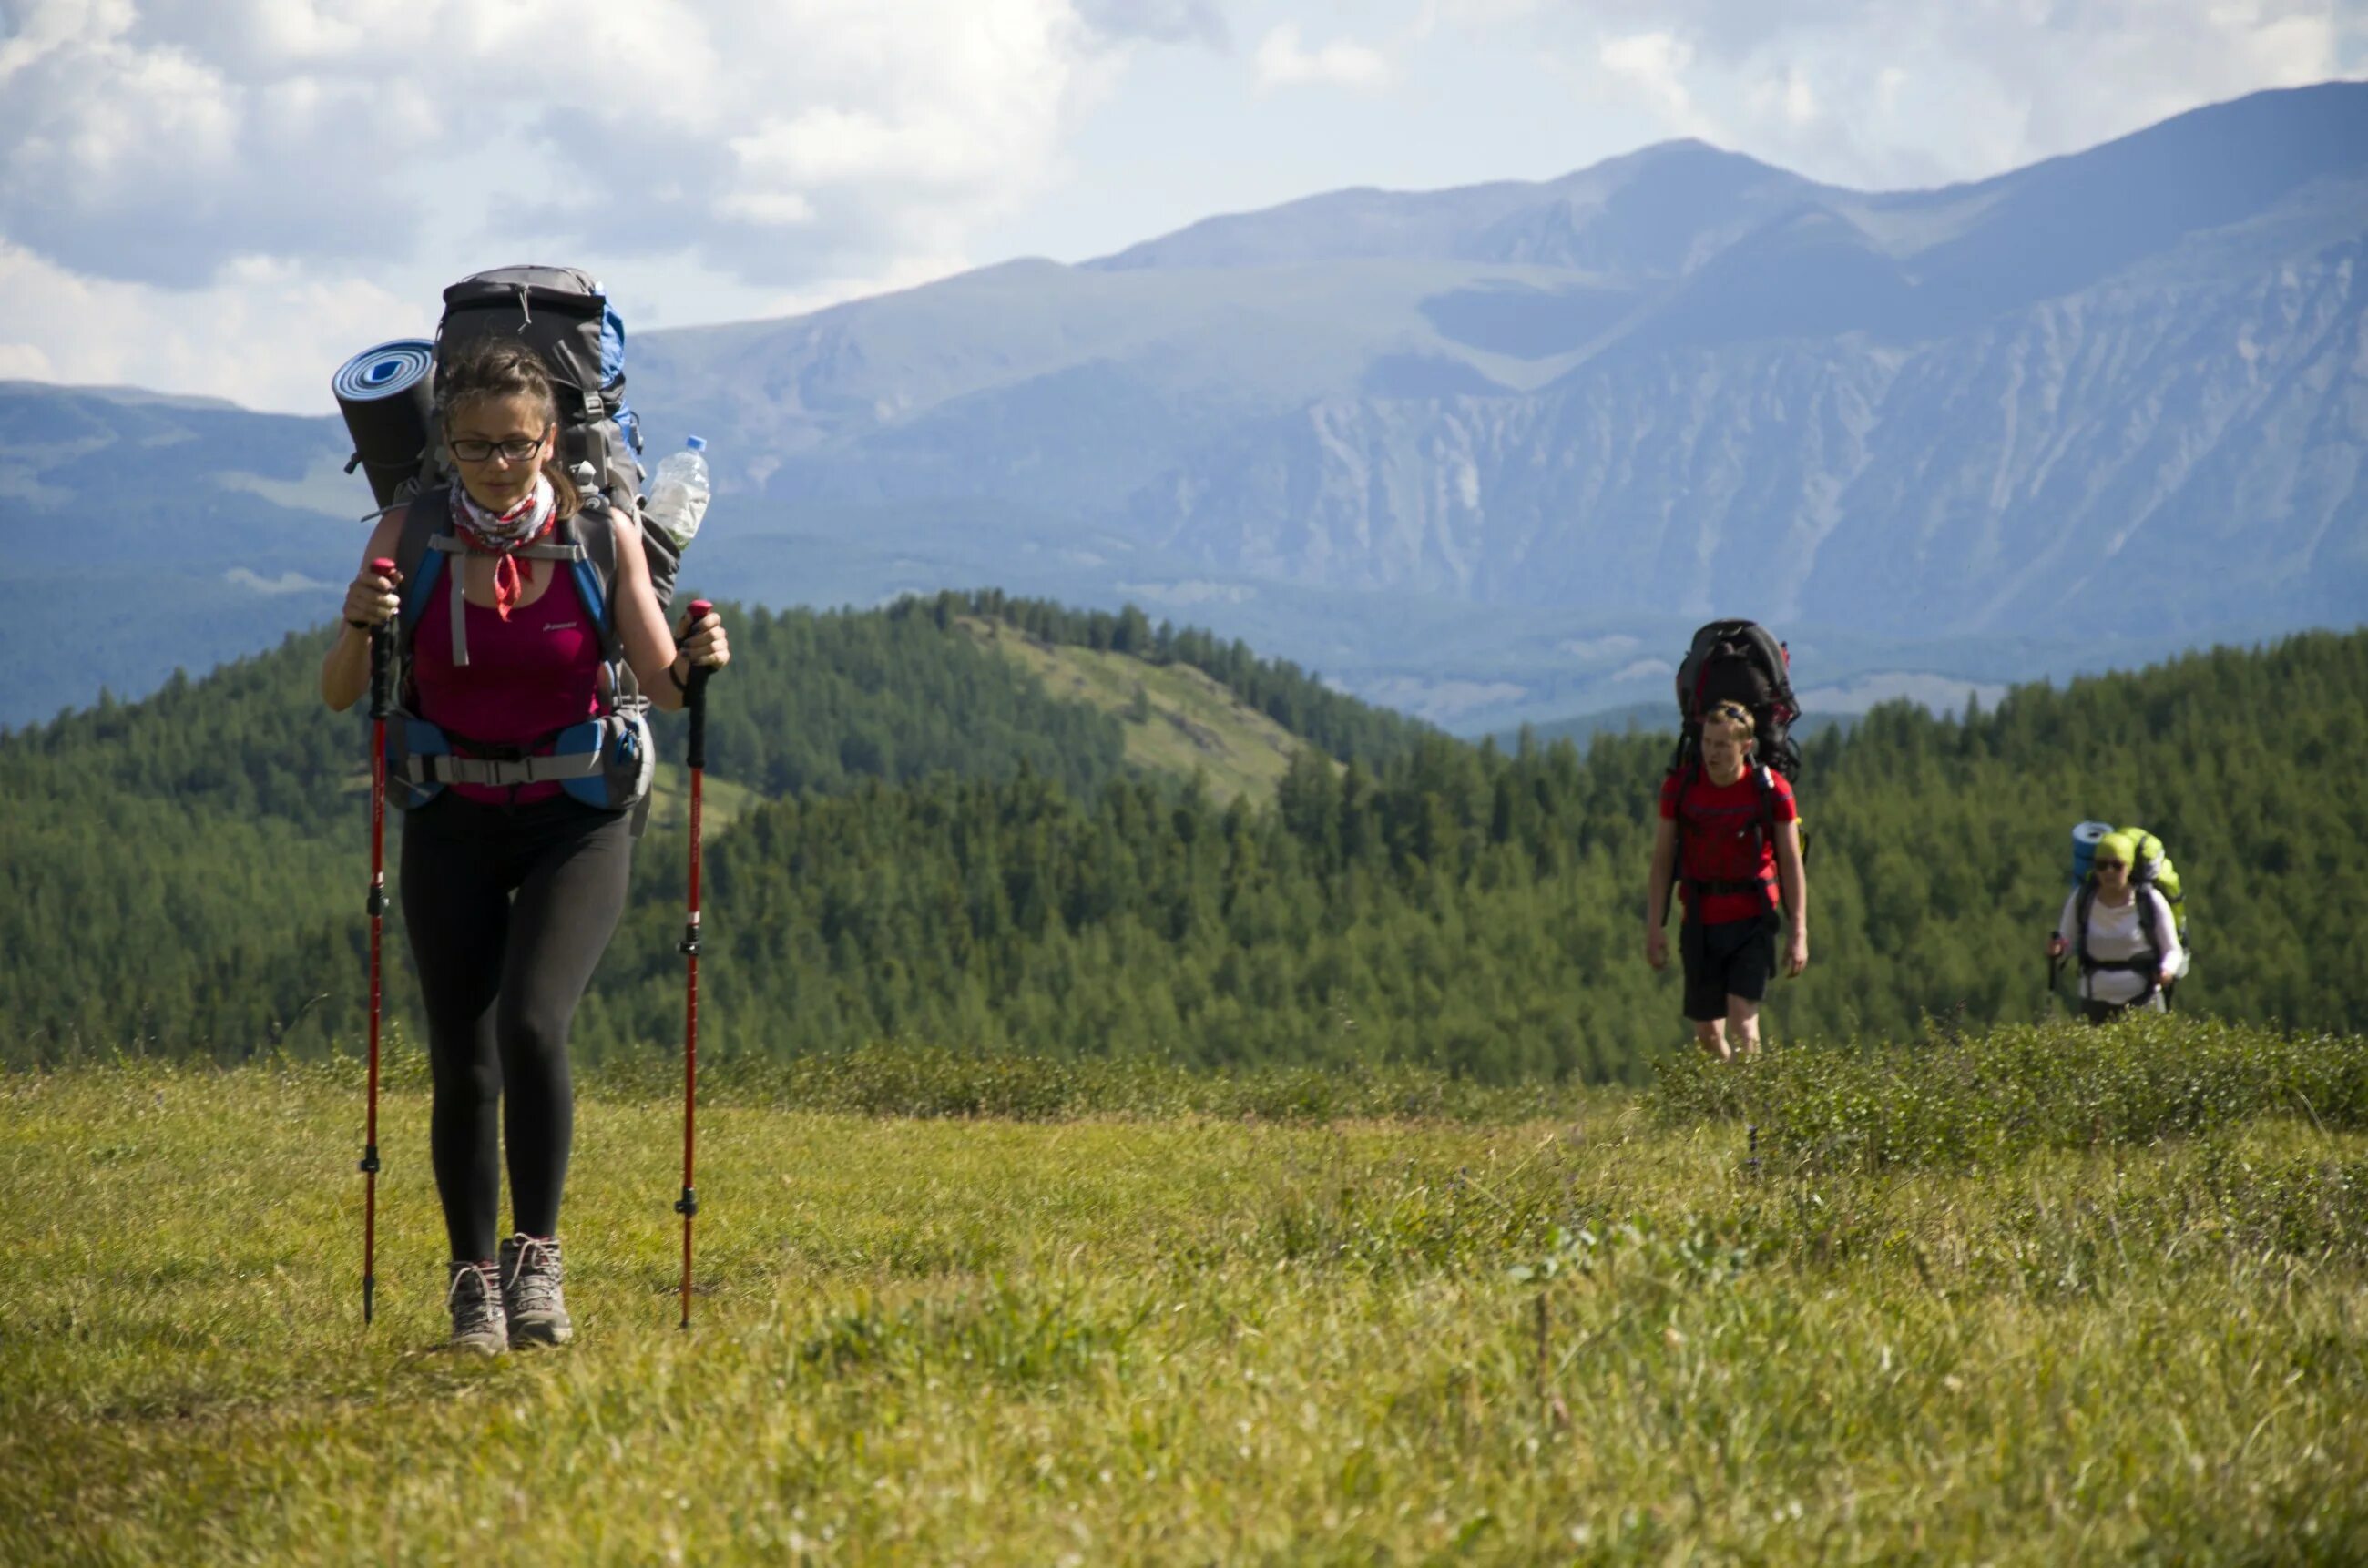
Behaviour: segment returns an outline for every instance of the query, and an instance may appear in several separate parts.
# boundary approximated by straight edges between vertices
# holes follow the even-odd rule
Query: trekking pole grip
[[[694,662],[690,665],[686,689],[686,699],[689,714],[688,767],[702,769],[705,765],[706,736],[705,724],[705,687],[713,672],[712,666]],[[695,599],[689,607],[690,623],[694,626],[713,611],[712,602],[703,599]]]
[[[386,719],[393,707],[393,634],[391,625],[381,623],[372,627],[370,633],[370,717],[375,720]],[[379,558],[370,562],[371,573],[391,578],[396,571],[396,563],[392,559]]]

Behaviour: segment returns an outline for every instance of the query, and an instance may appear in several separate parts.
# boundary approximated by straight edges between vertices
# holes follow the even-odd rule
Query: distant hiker
[[[563,1300],[558,1218],[573,1131],[567,1039],[574,1012],[624,909],[634,821],[652,767],[646,727],[626,676],[663,709],[680,708],[691,665],[728,663],[725,631],[712,613],[669,634],[632,516],[583,495],[554,451],[561,414],[549,370],[531,347],[492,335],[438,355],[435,413],[460,483],[427,489],[378,521],[345,600],[346,629],[323,663],[321,691],[332,710],[351,708],[368,685],[371,630],[397,622],[399,724],[390,726],[390,782],[397,778],[393,731],[404,732],[399,804],[408,809],[398,873],[405,928],[420,974],[432,1074],[431,1154],[450,1244],[448,1293],[454,1346],[490,1354],[514,1345],[565,1342],[573,1331]],[[495,1231],[505,1131],[515,1229],[496,1248]],[[379,557],[402,562],[391,576],[370,569]]]
[[[2170,903],[2154,884],[2132,880],[2140,857],[2139,842],[2124,831],[2099,837],[2090,853],[2088,880],[2066,898],[2056,929],[2047,940],[2051,960],[2075,954],[2079,970],[2083,1017],[2091,1024],[2102,1023],[2133,1009],[2163,1011],[2168,990],[2184,971],[2184,955]]]
[[[1790,916],[1783,971],[1797,977],[1808,964],[1806,892],[1794,795],[1783,775],[1756,761],[1754,716],[1741,703],[1720,700],[1703,713],[1700,759],[1669,773],[1660,788],[1658,825],[1648,883],[1645,937],[1647,961],[1656,970],[1667,966],[1666,904],[1673,881],[1685,906],[1679,944],[1684,980],[1684,1011],[1704,1049],[1723,1060],[1759,1050],[1759,1007],[1776,969],[1780,908]]]

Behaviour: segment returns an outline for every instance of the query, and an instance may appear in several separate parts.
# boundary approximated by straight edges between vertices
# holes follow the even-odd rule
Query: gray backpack
[[[436,341],[439,351],[487,335],[520,336],[535,348],[552,376],[560,408],[559,452],[562,462],[581,477],[586,464],[612,507],[636,508],[643,479],[638,421],[624,400],[624,327],[596,278],[576,268],[519,265],[472,275],[447,288]],[[642,528],[643,548],[661,609],[670,605],[679,565],[679,552],[660,528]],[[439,440],[429,442],[420,488],[453,478]]]
[[[559,408],[559,455],[587,496],[597,489],[615,509],[638,515],[643,475],[638,419],[624,400],[624,326],[596,279],[576,268],[525,266],[494,269],[461,279],[444,290],[445,309],[434,341],[399,340],[365,350],[341,369],[331,383],[356,449],[347,471],[364,468],[381,509],[455,479],[435,420],[434,373],[438,355],[463,343],[495,335],[521,337],[534,347],[552,378]],[[643,528],[643,549],[661,608],[670,605],[679,568],[679,551],[661,529]]]

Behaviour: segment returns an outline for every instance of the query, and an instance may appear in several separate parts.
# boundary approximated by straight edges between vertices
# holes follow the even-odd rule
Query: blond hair
[[[1750,710],[1739,703],[1730,700],[1715,701],[1705,712],[1702,721],[1705,725],[1714,721],[1724,722],[1739,731],[1745,740],[1756,739],[1756,722]]]

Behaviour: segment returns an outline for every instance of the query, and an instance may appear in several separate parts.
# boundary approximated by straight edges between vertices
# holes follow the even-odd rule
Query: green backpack
[[[2076,930],[2076,957],[2084,974],[2096,969],[2123,967],[2141,970],[2149,977],[2146,996],[2154,994],[2153,972],[2157,958],[2138,959],[2118,965],[2097,960],[2089,954],[2087,943],[2089,913],[2098,889],[2089,862],[2096,843],[2110,833],[2118,833],[2131,840],[2135,847],[2130,873],[2131,887],[2142,896],[2147,887],[2160,894],[2169,912],[2178,945],[2192,953],[2182,881],[2160,838],[2141,827],[2129,826],[2114,829],[2091,822],[2075,829]],[[2163,933],[2152,932],[2150,920],[2146,925],[2157,955],[2164,949]]]

